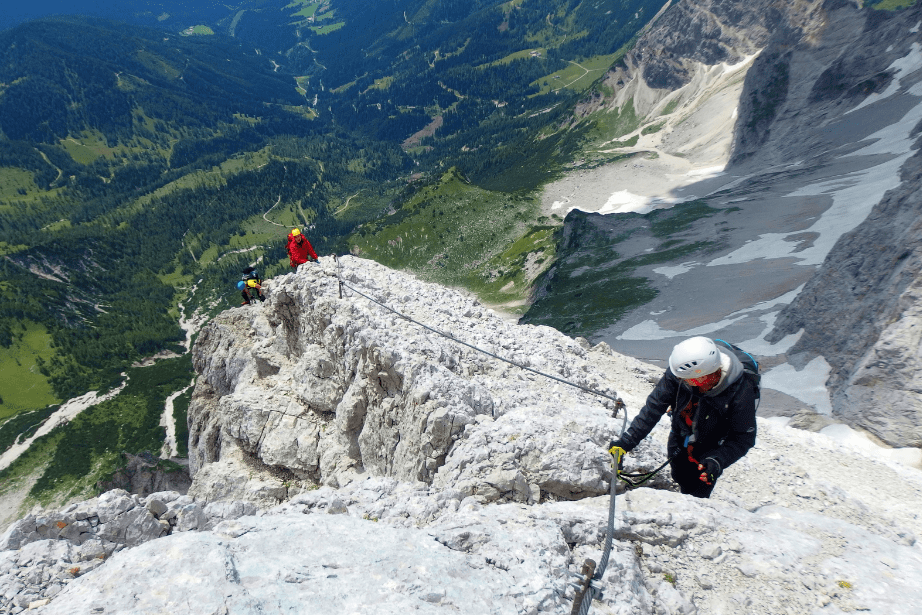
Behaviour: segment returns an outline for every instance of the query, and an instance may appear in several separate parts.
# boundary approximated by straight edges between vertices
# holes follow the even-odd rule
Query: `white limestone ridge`
[[[574,574],[586,558],[599,559],[606,526],[610,472],[606,447],[621,426],[610,401],[489,357],[458,340],[625,401],[633,417],[659,375],[658,369],[544,327],[510,324],[467,296],[357,258],[325,259],[268,282],[266,303],[228,310],[204,328],[193,350],[198,377],[190,410],[190,458],[194,482],[188,496],[167,492],[140,498],[118,490],[66,509],[22,518],[0,538],[0,612],[53,614],[448,613],[483,614],[570,613]],[[918,471],[886,462],[822,436],[760,420],[758,444],[744,459],[726,471],[710,500],[696,500],[674,492],[667,477],[617,498],[616,541],[593,613],[838,613],[858,610],[885,615],[917,613],[922,605],[922,549],[915,539],[921,528],[922,478]],[[628,470],[653,467],[664,459],[665,424],[628,457]],[[340,298],[339,270],[345,283],[416,320],[452,334],[457,340],[441,337],[348,290]]]

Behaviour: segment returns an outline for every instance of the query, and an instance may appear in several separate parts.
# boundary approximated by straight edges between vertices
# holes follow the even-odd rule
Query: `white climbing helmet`
[[[669,366],[674,375],[682,379],[697,378],[714,373],[721,367],[721,355],[714,341],[706,337],[697,336],[688,339],[675,346],[669,358]]]

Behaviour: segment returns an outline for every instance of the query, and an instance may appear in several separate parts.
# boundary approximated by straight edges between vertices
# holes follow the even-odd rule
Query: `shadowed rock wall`
[[[817,274],[790,306],[781,312],[771,339],[779,339],[786,334],[803,330],[802,336],[791,352],[824,356],[832,368],[827,385],[830,389],[834,414],[870,431],[889,443],[898,446],[922,446],[922,364],[919,355],[922,332],[922,175],[922,154],[916,153],[903,167],[901,188],[890,192],[861,225],[840,239]]]

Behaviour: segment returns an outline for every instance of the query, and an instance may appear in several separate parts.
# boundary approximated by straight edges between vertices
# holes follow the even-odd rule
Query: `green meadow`
[[[408,199],[399,211],[376,222],[363,225],[349,240],[350,250],[360,256],[373,259],[395,269],[409,270],[427,280],[447,285],[467,288],[489,304],[504,305],[515,311],[522,309],[534,278],[550,264],[554,254],[554,230],[560,223],[541,216],[538,200],[529,193],[502,193],[482,189],[468,183],[451,169],[437,181],[420,189]]]
[[[66,425],[58,426],[48,434],[37,439],[27,451],[0,474],[0,495],[35,480],[29,492],[29,502],[46,504],[78,497],[93,497],[98,481],[111,475],[119,462],[121,451],[137,454],[143,451],[158,452],[165,438],[165,430],[159,424],[166,398],[172,393],[187,386],[192,377],[191,355],[187,354],[178,358],[161,360],[152,366],[127,369],[128,384],[117,396],[84,410]]]
[[[537,85],[540,89],[537,95],[541,95],[564,88],[580,92],[586,90],[591,86],[610,68],[612,64],[621,54],[617,53],[601,56],[597,56],[576,62],[571,60],[568,67],[536,80],[532,85]]]
[[[0,422],[19,413],[40,409],[61,402],[54,394],[51,386],[46,377],[39,372],[39,362],[50,360],[54,353],[51,343],[51,337],[43,326],[29,322],[23,322],[24,329],[14,332],[14,342],[10,348],[5,348],[0,355],[0,379],[4,384],[0,397]]]
[[[913,6],[916,2],[916,0],[883,0],[872,5],[872,8],[880,10],[891,10],[889,11],[904,9]]]

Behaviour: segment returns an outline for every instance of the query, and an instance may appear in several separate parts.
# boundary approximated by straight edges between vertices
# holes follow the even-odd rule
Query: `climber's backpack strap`
[[[757,361],[748,353],[737,346],[721,339],[715,339],[715,342],[719,342],[732,352],[739,359],[742,364],[744,369],[744,373],[748,374],[754,386],[755,396],[756,401],[760,399],[760,384],[761,380],[760,369]]]

